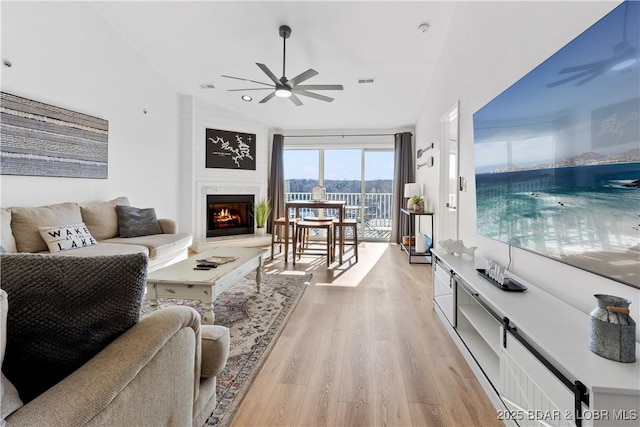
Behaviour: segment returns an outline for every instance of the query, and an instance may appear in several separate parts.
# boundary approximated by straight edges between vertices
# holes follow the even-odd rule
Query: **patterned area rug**
[[[206,426],[225,427],[230,424],[246,393],[257,375],[286,324],[291,314],[310,282],[312,275],[263,274],[260,294],[256,294],[255,273],[244,278],[218,297],[214,304],[215,323],[229,327],[231,338],[230,354],[226,366],[217,378],[217,405],[213,413],[206,422]],[[194,308],[203,316],[203,308],[198,300],[189,300],[169,299],[158,302],[160,307],[171,305],[186,305]]]

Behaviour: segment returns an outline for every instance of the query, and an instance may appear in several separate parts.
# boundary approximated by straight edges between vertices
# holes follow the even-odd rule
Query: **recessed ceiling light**
[[[241,97],[243,101],[249,102],[252,101],[252,97],[248,95],[244,95]]]

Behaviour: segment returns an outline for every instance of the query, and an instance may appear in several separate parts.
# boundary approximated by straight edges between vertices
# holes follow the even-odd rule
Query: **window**
[[[359,147],[331,148],[285,148],[283,156],[285,181],[285,199],[290,200],[305,200],[310,198],[310,193],[313,186],[319,184],[325,187],[328,200],[346,200],[346,217],[358,220],[359,239],[389,241],[392,220],[394,151],[390,148],[363,148]],[[303,216],[308,213],[302,212]]]

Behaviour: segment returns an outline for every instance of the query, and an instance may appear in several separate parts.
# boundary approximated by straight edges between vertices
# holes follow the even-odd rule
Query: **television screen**
[[[473,115],[476,183],[477,227],[481,234],[624,283],[640,289],[640,113],[639,34],[640,2],[626,1],[620,5]]]

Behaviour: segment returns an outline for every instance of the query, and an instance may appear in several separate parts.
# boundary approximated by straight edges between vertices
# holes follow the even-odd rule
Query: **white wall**
[[[2,192],[0,202],[2,206],[36,206],[67,201],[87,202],[100,201],[126,194],[134,206],[155,207],[159,216],[176,218],[178,214],[178,95],[144,63],[138,56],[105,22],[87,2],[2,2],[2,57],[10,60],[14,66],[1,69],[2,91],[109,120],[108,179],[84,179],[16,176],[2,175],[0,184]]]
[[[456,100],[460,100],[460,176],[467,178],[467,191],[460,194],[459,207],[459,236],[467,246],[478,246],[477,254],[494,259],[507,266],[508,262],[508,245],[477,235],[476,228],[473,132],[472,114],[534,68],[617,6],[620,2],[462,2],[458,4],[431,83],[416,129],[417,149],[422,148],[432,141],[440,141],[439,118]],[[593,294],[600,293],[611,294],[631,299],[632,318],[640,319],[640,290],[525,251],[513,249],[511,269],[518,275],[566,301],[588,314],[596,304]],[[423,183],[428,199],[436,205],[436,213],[442,209],[438,205],[438,184],[439,167],[422,168],[417,171],[417,180]],[[440,153],[434,153],[437,162]]]
[[[268,155],[271,142],[268,138],[266,125],[196,97],[184,95],[180,100],[181,178],[181,213],[179,217],[180,229],[193,233],[194,239],[201,240],[206,238],[206,194],[251,194],[258,201],[267,197],[268,173]],[[207,128],[256,134],[256,170],[210,169],[205,168],[205,132]]]

